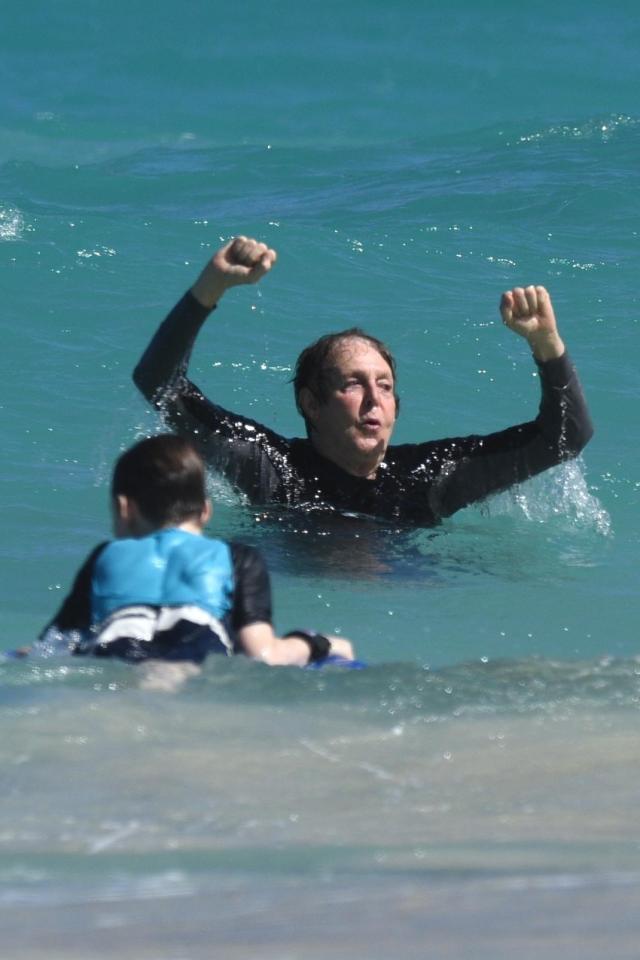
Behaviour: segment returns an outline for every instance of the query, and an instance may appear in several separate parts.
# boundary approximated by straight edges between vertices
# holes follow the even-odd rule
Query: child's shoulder
[[[205,559],[217,560],[224,558],[228,563],[231,553],[230,546],[226,541],[178,528],[170,528],[158,532],[152,536],[161,552],[166,552],[167,556],[174,556],[187,559]]]

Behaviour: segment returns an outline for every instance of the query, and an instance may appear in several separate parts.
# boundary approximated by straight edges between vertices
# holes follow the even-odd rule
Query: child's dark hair
[[[188,520],[199,519],[206,504],[206,485],[204,464],[198,452],[188,440],[173,434],[161,434],[139,442],[122,454],[115,464],[111,487],[112,496],[125,495],[133,500],[147,521],[158,525],[179,524]]]

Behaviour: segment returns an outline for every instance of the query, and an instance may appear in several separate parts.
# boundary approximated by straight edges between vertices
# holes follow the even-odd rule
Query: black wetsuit
[[[195,440],[207,462],[256,504],[277,503],[308,508],[318,507],[363,514],[395,522],[431,526],[460,509],[577,455],[592,436],[592,426],[578,377],[566,353],[561,358],[538,363],[542,393],[538,416],[534,420],[489,435],[452,438],[416,444],[390,445],[373,481],[353,476],[317,452],[308,438],[287,439],[253,420],[228,411],[209,401],[185,375],[195,339],[209,311],[187,292],[160,326],[134,372],[134,381],[145,396],[161,411],[168,427]]]

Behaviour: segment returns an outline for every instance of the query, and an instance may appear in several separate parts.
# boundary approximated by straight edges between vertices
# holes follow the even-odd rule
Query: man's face
[[[372,476],[385,454],[396,420],[396,405],[392,372],[388,364],[377,350],[364,339],[351,338],[338,345],[333,354],[327,374],[329,389],[325,402],[313,400],[310,416],[314,429],[313,441],[321,453],[355,475]]]

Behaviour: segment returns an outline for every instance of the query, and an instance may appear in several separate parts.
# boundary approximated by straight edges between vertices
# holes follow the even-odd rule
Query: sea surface
[[[161,426],[131,385],[130,373],[153,331],[221,241],[243,232],[276,247],[279,262],[260,286],[230,291],[200,335],[190,373],[208,395],[291,436],[302,432],[289,381],[297,352],[320,333],[358,324],[389,342],[400,364],[398,442],[491,431],[534,417],[540,387],[525,343],[502,327],[497,308],[502,290],[528,283],[546,284],[588,397],[597,433],[580,459],[451,518],[434,530],[401,531],[354,518],[332,521],[249,506],[214,477],[212,533],[258,544],[272,569],[277,628],[307,625],[351,637],[369,669],[308,671],[217,660],[175,693],[145,689],[134,667],[61,658],[0,661],[0,923],[2,960],[390,960],[397,957],[445,960],[637,960],[640,929],[640,659],[638,569],[640,484],[639,343],[640,163],[640,12],[636,4],[459,2],[260,3],[33,1],[0,11],[0,268],[2,280],[0,651],[31,642],[56,609],[87,551],[109,533],[108,484],[112,462],[122,449]]]

